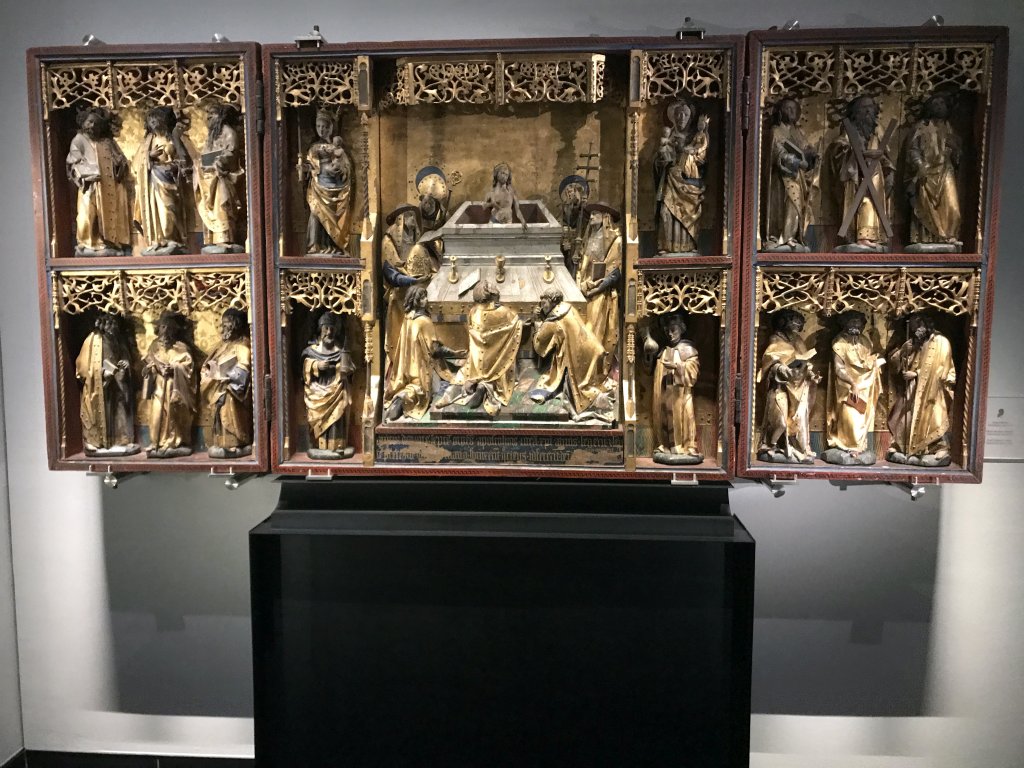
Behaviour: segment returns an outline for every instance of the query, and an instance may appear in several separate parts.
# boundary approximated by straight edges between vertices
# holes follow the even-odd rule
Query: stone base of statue
[[[175,448],[167,448],[163,449],[151,448],[146,451],[148,459],[165,459],[189,456],[193,453],[193,449],[189,446],[182,446]]]
[[[233,447],[209,446],[207,451],[208,457],[216,459],[233,459],[247,456],[252,453],[252,444],[244,446]]]
[[[875,464],[877,460],[875,453],[869,450],[858,452],[847,451],[839,448],[829,448],[819,456],[825,462],[836,465],[848,466],[852,465],[869,466]]]
[[[75,256],[92,257],[119,256],[131,256],[131,247],[121,247],[110,245],[106,247],[97,249],[90,248],[80,245],[75,248]]]
[[[883,253],[887,252],[887,248],[885,244],[879,243],[874,243],[868,244],[857,242],[839,245],[834,248],[834,252],[841,253]]]
[[[889,462],[904,464],[913,466],[932,467],[942,467],[949,466],[953,460],[949,453],[944,452],[935,454],[913,455],[909,456],[901,452],[890,449],[886,457]]]
[[[655,463],[674,466],[689,465],[694,465],[702,463],[704,459],[703,455],[699,454],[685,454],[675,453],[668,451],[656,450],[653,455],[653,460]]]
[[[163,245],[150,245],[141,252],[145,255],[172,255],[185,253],[185,247],[180,243],[171,241]]]
[[[806,253],[810,252],[809,246],[796,242],[780,242],[775,240],[769,239],[762,249],[763,252],[780,253]]]
[[[315,448],[309,448],[306,455],[311,459],[333,461],[351,458],[355,451],[354,447],[350,446],[340,450],[335,450]]]
[[[85,443],[84,452],[87,457],[115,457],[133,455],[141,452],[141,447],[139,444],[131,443],[102,449]]]
[[[656,252],[655,257],[660,258],[694,257],[701,255],[698,250],[694,249],[692,250],[677,252],[660,251]]]
[[[910,253],[924,253],[928,254],[937,253],[960,253],[963,247],[963,243],[959,241],[945,243],[914,243],[910,244],[905,248],[905,252]]]
[[[781,464],[814,464],[814,459],[810,457],[797,458],[797,456],[788,454],[778,449],[765,449],[763,448],[758,451],[757,457],[758,461]]]
[[[208,244],[202,247],[201,253],[217,255],[243,253],[245,249],[240,245],[231,243]]]
[[[320,255],[334,257],[347,257],[350,255],[343,249],[335,247],[334,248],[324,249],[309,249],[306,251],[307,255],[315,256]]]

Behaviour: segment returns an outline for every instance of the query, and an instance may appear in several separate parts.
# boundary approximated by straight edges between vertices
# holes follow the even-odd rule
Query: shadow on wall
[[[744,483],[731,493],[732,509],[757,541],[752,696],[752,713],[839,716],[916,716],[924,714],[926,681],[939,530],[939,490],[933,489],[916,502],[898,488],[874,485],[843,490],[829,484],[805,482],[788,488],[783,499],[773,499],[766,488]]]
[[[154,715],[251,717],[253,709],[248,550],[248,531],[273,511],[278,490],[268,479],[256,479],[231,492],[223,487],[223,481],[203,476],[149,476],[125,480],[116,491],[103,490],[103,518],[116,688],[120,711]]]

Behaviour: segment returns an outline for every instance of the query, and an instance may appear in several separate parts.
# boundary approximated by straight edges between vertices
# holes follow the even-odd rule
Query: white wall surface
[[[251,756],[251,698],[246,531],[272,510],[277,492],[268,480],[256,480],[231,493],[206,477],[137,477],[111,492],[96,478],[46,470],[23,49],[31,46],[75,44],[88,32],[110,43],[202,42],[218,31],[234,39],[283,43],[318,23],[330,41],[474,37],[670,34],[687,13],[714,34],[735,34],[798,18],[804,27],[914,25],[936,12],[952,24],[997,24],[1011,26],[1010,110],[1007,116],[999,273],[990,395],[1024,396],[1022,344],[1024,271],[1017,252],[1024,241],[1024,158],[1019,147],[1024,99],[1024,5],[1017,0],[824,3],[802,0],[781,4],[700,1],[642,3],[528,0],[498,4],[450,1],[417,6],[401,0],[368,3],[177,0],[36,0],[0,8],[0,165],[3,181],[0,311],[9,457],[10,506],[25,742],[29,749]],[[935,490],[916,503],[897,489],[802,483],[777,501],[759,486],[744,484],[735,493],[735,509],[758,540],[752,764],[761,768],[873,768],[877,766],[1020,768],[1024,761],[1022,694],[1024,647],[1024,530],[1016,465],[988,465],[983,486]],[[10,666],[0,634],[0,681]],[[0,612],[3,606],[4,552],[0,543]]]
[[[2,382],[2,365],[0,365],[0,765],[23,749],[23,739],[15,615],[15,608],[6,463],[6,447],[3,439],[4,425]]]

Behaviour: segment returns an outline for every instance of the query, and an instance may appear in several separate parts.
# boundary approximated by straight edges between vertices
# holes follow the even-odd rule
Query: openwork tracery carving
[[[285,270],[282,275],[281,291],[282,297],[282,305],[286,312],[291,312],[291,301],[311,309],[323,308],[337,314],[359,314],[361,306],[361,286],[360,273],[356,271],[335,271],[329,272]]]
[[[830,50],[785,50],[769,49],[765,55],[765,69],[764,73],[765,93],[770,101],[785,95],[801,97],[816,93],[833,94],[834,52]]]
[[[249,308],[248,273],[243,271],[234,272],[216,271],[189,271],[187,284],[189,303],[192,311],[201,311],[205,310],[221,312],[229,308],[244,310]]]
[[[833,271],[830,277],[828,314],[839,313],[854,309],[858,310],[868,307],[877,312],[886,313],[896,312],[901,286],[901,276],[898,270],[891,271],[855,272]]]
[[[239,106],[244,112],[244,81],[241,62],[207,62],[184,67],[182,74],[184,84],[186,105],[197,104],[206,101],[218,101]]]
[[[399,101],[404,104],[431,103],[488,104],[496,102],[495,69],[493,62],[459,62],[435,61],[431,62],[406,63],[399,71]]]
[[[809,311],[818,311],[824,308],[825,287],[827,274],[823,272],[759,271],[760,308],[770,313],[787,308],[797,308]]]
[[[826,49],[790,49],[768,48],[763,55],[763,102],[774,102],[783,96],[804,97],[814,94],[829,94],[841,100],[863,93],[903,93],[917,99],[943,87],[954,87],[965,91],[984,92],[988,86],[990,46],[969,44],[954,46],[893,46],[846,49],[840,46]]]
[[[579,54],[555,58],[532,55],[514,56],[495,54],[462,61],[411,59],[398,60],[396,86],[388,91],[382,102],[389,103],[391,92],[396,103],[406,105],[423,103],[488,105],[492,104],[546,102],[560,103],[597,102],[604,96],[604,56],[600,54]]]
[[[937,310],[958,316],[975,314],[977,309],[975,292],[973,288],[974,281],[980,277],[973,271],[952,273],[906,273],[905,284],[903,313],[929,309]]]
[[[49,111],[81,106],[124,108],[159,105],[181,107],[214,100],[242,106],[244,101],[244,77],[242,60],[238,59],[200,62],[194,61],[112,61],[66,65],[43,65],[45,99]]]
[[[161,63],[131,63],[117,64],[113,67],[117,107],[124,108],[139,105],[180,106],[181,96],[177,69],[173,62]]]
[[[248,275],[247,270],[164,270],[148,271],[130,270],[103,272],[58,272],[55,282],[59,310],[72,315],[92,310],[119,313],[136,313],[161,311],[167,309],[189,314],[199,311],[222,311],[228,308],[246,310],[250,307]]]
[[[972,315],[977,312],[978,296],[975,287],[980,276],[976,270],[968,269],[938,271],[927,269],[867,269],[855,268],[834,268],[802,271],[758,269],[758,306],[761,311],[771,313],[788,308],[833,315],[852,309],[872,311],[887,315],[896,316],[923,310],[935,310],[954,315]]]
[[[915,92],[919,94],[927,94],[941,87],[953,86],[961,90],[979,92],[986,90],[989,54],[989,46],[964,47],[950,48],[933,47],[916,49],[914,62],[915,80]]]
[[[911,76],[911,50],[906,48],[866,48],[842,51],[842,87],[839,95],[847,97],[864,93],[877,93],[885,91],[895,93],[903,93],[909,91]]]
[[[116,272],[94,273],[83,273],[67,272],[59,274],[55,284],[59,310],[71,315],[76,315],[92,310],[110,313],[124,313],[124,299],[122,295],[120,273]]]
[[[112,108],[114,104],[110,64],[101,63],[85,65],[51,66],[44,65],[46,100],[49,109],[64,109],[79,105]]]
[[[280,89],[282,105],[286,107],[299,107],[309,105],[349,105],[358,103],[358,89],[356,68],[353,61],[331,60],[320,60],[316,61],[289,61],[280,63],[281,78]]]
[[[505,97],[507,101],[519,103],[547,101],[551,102],[570,103],[588,100],[590,68],[585,61],[527,61],[518,61],[506,62],[503,69]]]
[[[702,314],[721,315],[725,306],[727,281],[723,270],[687,270],[667,272],[642,272],[638,284],[640,299],[638,303],[641,315],[658,315],[681,310],[691,314]]]
[[[721,98],[725,96],[727,85],[727,63],[725,51],[673,51],[653,52],[644,51],[642,61],[642,81],[641,92],[644,100],[651,101],[688,95],[697,98]]]

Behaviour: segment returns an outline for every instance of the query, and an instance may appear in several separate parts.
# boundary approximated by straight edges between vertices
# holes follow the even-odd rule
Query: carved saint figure
[[[842,331],[832,341],[832,367],[828,378],[826,420],[826,448],[821,457],[826,462],[843,465],[857,464],[870,465],[876,462],[876,454],[868,449],[868,437],[874,426],[876,405],[882,388],[881,368],[886,362],[872,347],[864,332],[867,319],[863,313],[851,310],[841,318]]]
[[[810,361],[815,350],[808,351],[801,335],[805,322],[801,314],[793,310],[781,310],[772,317],[774,331],[762,356],[757,381],[766,383],[766,395],[761,440],[757,456],[762,461],[812,464],[814,460],[810,445],[809,416],[812,384],[820,380]]]
[[[605,383],[603,358],[605,354],[599,339],[584,323],[579,313],[572,305],[565,301],[561,290],[551,287],[540,294],[538,307],[534,310],[533,325],[533,347],[541,359],[550,358],[547,368],[539,377],[529,396],[536,402],[542,403],[563,391],[577,416],[588,411],[595,411],[594,415],[603,414],[610,419],[611,403],[605,394],[610,388]]]
[[[201,162],[196,183],[198,210],[204,226],[206,244],[202,249],[203,253],[219,254],[241,252],[244,239],[245,206],[243,182],[244,176],[244,155],[238,109],[228,104],[210,103],[205,108],[207,135],[201,154]]]
[[[935,93],[926,100],[921,118],[913,127],[906,146],[907,169],[909,177],[907,190],[912,209],[909,252],[959,252],[963,245],[959,237],[961,214],[956,179],[961,156],[962,142],[948,121],[952,103],[952,95],[947,93]]]
[[[693,389],[699,373],[698,353],[692,342],[684,338],[686,327],[684,319],[678,314],[671,314],[664,317],[661,324],[668,342],[658,352],[658,342],[649,337],[644,347],[652,347],[651,353],[656,355],[653,378],[652,419],[655,447],[653,459],[656,463],[672,465],[700,464],[704,458],[697,446],[697,428],[693,396]]]
[[[404,298],[405,314],[399,332],[393,358],[388,373],[384,397],[385,410],[384,422],[393,421],[404,416],[413,419],[421,419],[429,407],[433,392],[433,374],[450,383],[454,373],[450,361],[455,358],[465,358],[467,352],[450,350],[437,339],[434,326],[427,310],[427,294],[425,286],[415,285],[409,288]]]
[[[385,328],[385,352],[389,360],[393,358],[393,353],[405,316],[405,297],[410,286],[427,283],[438,268],[426,246],[418,244],[419,226],[416,206],[403,204],[386,216],[387,229],[381,242],[381,254],[382,272],[385,288],[384,296],[386,305]]]
[[[346,347],[342,318],[332,313],[323,313],[318,322],[318,337],[305,348],[301,354],[306,412],[313,442],[307,453],[310,458],[320,460],[334,460],[351,457],[355,448],[347,445],[347,438],[351,397],[351,378],[355,365]]]
[[[845,222],[850,221],[845,236],[847,244],[839,246],[836,250],[850,252],[883,252],[889,240],[883,221],[888,221],[889,198],[893,187],[895,166],[888,154],[879,131],[880,107],[873,97],[865,95],[852,99],[846,106],[846,124],[840,135],[831,146],[829,154],[831,169],[836,186],[834,191]],[[858,151],[871,174],[864,173]]]
[[[604,204],[597,203],[586,206],[584,212],[589,218],[576,281],[587,302],[586,315],[586,325],[599,340],[605,353],[605,374],[611,368],[616,357],[619,337],[619,297],[618,290],[622,277],[622,238],[616,224],[619,219],[619,212]]]
[[[484,202],[484,208],[490,211],[490,223],[511,224],[517,218],[525,230],[526,224],[512,180],[512,172],[510,166],[503,162],[493,167],[492,188],[488,193]]]
[[[771,147],[766,224],[766,251],[807,252],[804,235],[809,222],[809,199],[812,184],[811,175],[818,161],[817,153],[798,126],[801,112],[800,102],[792,98],[784,98],[776,107],[774,124],[771,131],[770,142]]]
[[[889,415],[888,425],[893,439],[886,459],[894,462],[932,467],[945,466],[951,464],[949,407],[953,398],[956,381],[956,372],[949,340],[935,330],[934,320],[930,316],[914,313],[907,320],[908,338],[892,358],[894,376],[898,384],[895,401]]]
[[[76,255],[92,256],[101,255],[123,255],[131,252],[130,170],[128,161],[114,138],[115,115],[104,108],[90,107],[78,113],[78,132],[72,140],[66,161],[68,176],[78,189],[76,220]]]
[[[252,354],[245,313],[232,307],[222,314],[220,325],[221,342],[209,355],[200,373],[200,392],[203,403],[210,411],[213,418],[212,439],[207,440],[210,458],[235,458],[249,455],[252,451],[253,431],[252,366]]]
[[[561,202],[561,214],[562,234],[560,245],[566,267],[572,275],[576,275],[581,257],[580,252],[583,243],[582,232],[588,220],[583,210],[589,195],[589,185],[583,177],[576,175],[569,175],[562,180],[559,187],[559,195]]]
[[[688,99],[682,99],[670,103],[665,114],[671,126],[670,141],[666,143],[664,135],[655,159],[656,201],[656,237],[658,254],[696,253],[703,198],[705,190],[704,174],[709,140],[707,129],[710,119],[705,115],[697,116],[696,108]]]
[[[482,406],[488,415],[492,416],[509,403],[516,383],[516,360],[523,332],[522,322],[513,310],[500,304],[500,292],[492,280],[486,278],[475,285],[473,291],[474,304],[468,316],[467,327],[469,342],[467,359],[438,403],[438,407],[444,407],[453,403],[462,403],[474,409]]]
[[[299,182],[306,184],[306,202],[309,209],[306,243],[306,252],[312,254],[347,254],[347,249],[353,175],[351,160],[343,145],[341,137],[337,133],[337,119],[335,113],[321,108],[316,115],[315,125],[317,137],[309,147],[304,160],[299,166]]]
[[[416,178],[416,185],[419,196],[419,205],[421,229],[425,233],[430,233],[440,228],[447,220],[451,189],[447,177],[441,169],[435,166],[426,166],[418,171]]]
[[[148,112],[145,122],[146,133],[132,160],[132,169],[135,185],[134,219],[140,226],[148,245],[143,252],[147,254],[170,254],[183,252],[186,240],[188,219],[185,190],[189,185],[191,173],[191,157],[175,129],[177,120],[172,107],[155,107]]]
[[[95,319],[95,330],[87,336],[76,360],[76,375],[82,386],[80,411],[85,455],[92,456],[131,455],[139,452],[140,446],[134,442],[134,406],[129,348],[118,317],[108,313],[101,313]]]
[[[148,419],[150,445],[146,447],[148,458],[168,458],[191,455],[192,451],[192,428],[196,405],[194,358],[185,338],[187,320],[180,313],[165,311],[157,321],[157,337],[152,343],[143,361],[143,385],[142,400],[149,400]]]

